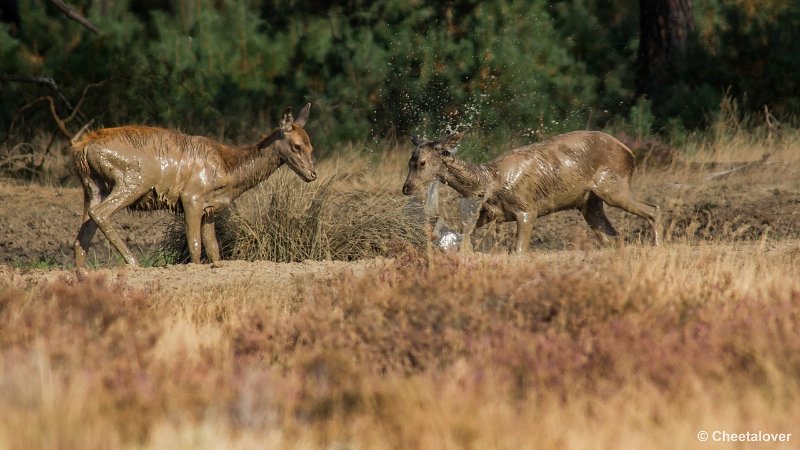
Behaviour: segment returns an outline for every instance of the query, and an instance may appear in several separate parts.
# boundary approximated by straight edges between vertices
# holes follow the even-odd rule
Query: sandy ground
[[[34,185],[0,183],[0,204],[7,213],[0,215],[0,263],[23,265],[46,261],[56,264],[67,264],[73,260],[72,246],[80,226],[83,209],[82,191],[78,188],[51,188]],[[120,211],[113,219],[118,226],[118,230],[133,251],[139,254],[144,250],[157,247],[163,238],[167,226],[172,219],[171,215],[159,212],[151,214],[135,214]],[[90,257],[103,261],[113,260],[117,257],[99,231],[91,248]]]

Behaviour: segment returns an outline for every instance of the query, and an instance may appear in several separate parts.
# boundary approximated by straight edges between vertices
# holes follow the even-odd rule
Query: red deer
[[[630,149],[613,137],[602,132],[578,131],[555,136],[544,141],[512,150],[485,164],[471,164],[454,157],[454,150],[464,133],[452,134],[435,142],[411,136],[415,149],[408,163],[409,171],[402,190],[405,195],[411,195],[435,179],[451,187],[464,197],[478,197],[484,199],[477,222],[463,231],[467,236],[472,229],[493,222],[517,221],[517,228],[515,251],[520,252],[528,250],[534,219],[551,213],[568,209],[579,209],[589,226],[602,241],[617,238],[618,234],[604,213],[603,202],[648,220],[653,232],[655,245],[659,245],[659,235],[657,223],[659,208],[653,204],[637,201],[631,194],[630,183],[634,168],[634,157]]]
[[[229,206],[236,198],[268,177],[278,168],[285,163],[307,183],[316,179],[311,142],[304,128],[311,104],[307,104],[294,120],[291,107],[285,110],[279,127],[255,144],[239,148],[222,144],[205,137],[185,135],[172,130],[139,126],[130,126],[104,129],[91,133],[73,145],[74,162],[84,190],[84,204],[83,221],[74,245],[76,267],[85,267],[88,247],[98,227],[129,265],[137,265],[136,260],[111,223],[111,215],[122,209],[148,211],[167,209],[184,214],[187,242],[193,264],[201,262],[201,238],[208,258],[213,263],[221,260],[214,225],[214,214]]]

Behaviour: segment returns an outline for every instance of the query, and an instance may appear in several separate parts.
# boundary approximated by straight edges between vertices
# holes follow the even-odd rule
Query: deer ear
[[[284,111],[282,119],[280,123],[280,128],[285,132],[291,131],[294,121],[292,113],[292,107],[290,106]]]
[[[441,149],[440,152],[440,156],[443,158],[448,158],[446,159],[454,158],[455,154],[455,150],[453,149]]]
[[[424,139],[423,139],[416,135],[411,135],[410,138],[413,145],[418,146],[424,143]]]
[[[298,116],[293,122],[299,126],[304,127],[307,122],[311,105],[311,103],[307,103],[300,112]]]
[[[451,134],[444,138],[441,142],[442,146],[446,148],[452,148],[456,147],[465,134],[465,132],[457,132]]]

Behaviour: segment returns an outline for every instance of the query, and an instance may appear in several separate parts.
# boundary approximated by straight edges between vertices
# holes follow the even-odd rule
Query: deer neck
[[[448,185],[465,197],[481,196],[486,195],[491,186],[492,177],[491,172],[488,167],[480,164],[473,164],[457,159],[453,159],[449,161],[443,161],[443,169],[439,174],[439,180],[443,183]]]
[[[266,147],[260,148],[258,144],[241,149],[243,156],[230,171],[230,185],[233,190],[233,198],[236,198],[244,192],[254,187],[267,178],[284,163],[283,159],[279,153],[276,145],[274,142]]]

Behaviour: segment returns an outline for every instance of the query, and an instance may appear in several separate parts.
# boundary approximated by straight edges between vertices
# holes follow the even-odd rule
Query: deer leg
[[[654,235],[654,245],[658,246],[660,242],[659,226],[658,226],[660,211],[658,206],[653,204],[639,201],[633,198],[630,190],[630,186],[628,180],[617,180],[611,182],[607,185],[600,186],[593,191],[606,203],[613,207],[617,207],[647,220],[651,227]]]
[[[206,254],[212,263],[215,263],[221,260],[218,242],[215,233],[215,228],[213,210],[208,210],[202,217],[202,243],[206,250]]]
[[[610,238],[617,239],[619,235],[603,211],[603,201],[595,194],[590,192],[586,201],[580,210],[583,216],[590,227],[601,242],[606,243],[610,243]]]
[[[184,202],[185,227],[188,247],[191,257],[191,262],[195,264],[201,264],[201,252],[202,248],[201,243],[201,226],[203,215],[204,214],[202,209],[191,206]]]
[[[131,205],[149,189],[145,186],[131,186],[120,183],[116,184],[108,196],[97,205],[89,207],[89,215],[110,242],[124,258],[127,264],[134,265],[138,264],[132,253],[125,244],[112,224],[110,219],[113,214],[122,209]]]
[[[91,181],[84,181],[84,206],[82,218],[82,223],[75,241],[73,247],[76,268],[86,268],[86,256],[91,242],[97,230],[97,224],[89,216],[89,212],[90,208],[100,203],[101,199],[100,187],[98,183]]]
[[[516,241],[515,252],[520,253],[527,251],[529,248],[533,225],[533,220],[536,216],[535,214],[524,212],[520,212],[515,214],[517,224]]]

